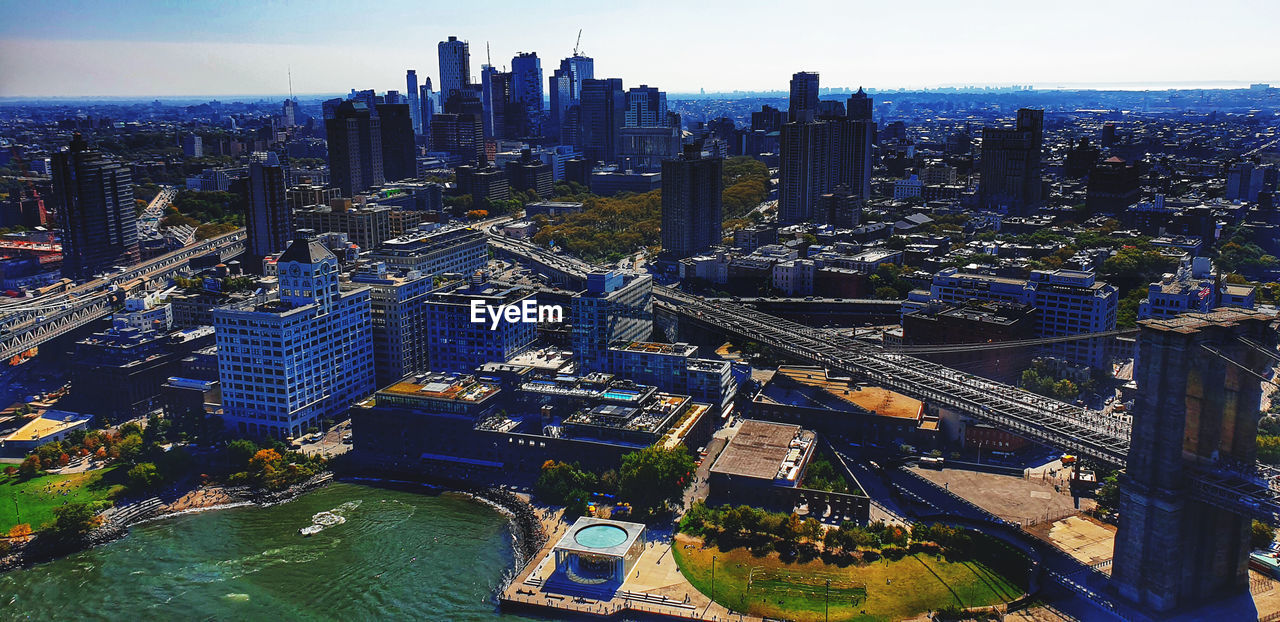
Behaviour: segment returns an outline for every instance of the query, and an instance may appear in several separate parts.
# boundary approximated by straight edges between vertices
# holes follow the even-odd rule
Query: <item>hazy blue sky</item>
[[[547,75],[570,53],[580,27],[584,53],[594,57],[597,77],[622,77],[626,85],[647,83],[671,92],[785,89],[790,74],[799,70],[820,71],[823,86],[914,87],[973,84],[1199,84],[1280,81],[1280,0],[1157,1],[917,0],[908,2],[703,0],[626,2],[554,1],[245,1],[169,2],[134,0],[64,1],[0,0],[0,96],[131,96],[287,93],[287,68],[291,66],[296,94],[344,92],[351,88],[404,89],[404,69],[415,68],[420,76],[438,76],[436,43],[450,34],[471,42],[473,74],[478,75],[488,41],[496,65],[506,66],[517,51],[537,51]]]

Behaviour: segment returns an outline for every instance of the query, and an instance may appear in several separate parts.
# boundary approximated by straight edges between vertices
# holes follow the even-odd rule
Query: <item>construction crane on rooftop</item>
[[[573,50],[573,56],[578,56],[580,52],[580,44],[582,29],[580,29],[578,33],[577,38],[575,42],[575,46]]]

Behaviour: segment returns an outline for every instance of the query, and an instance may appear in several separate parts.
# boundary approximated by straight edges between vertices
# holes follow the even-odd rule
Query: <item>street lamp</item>
[[[829,597],[830,579],[826,579],[826,588],[824,598],[824,619],[829,622]]]
[[[715,582],[715,563],[717,559],[717,556],[713,555],[712,559],[711,572],[712,583],[711,596],[711,600],[714,604]]]

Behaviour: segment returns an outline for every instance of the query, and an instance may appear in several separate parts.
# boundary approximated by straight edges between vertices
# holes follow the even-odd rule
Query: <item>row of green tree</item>
[[[1091,378],[1079,383],[1065,378],[1057,378],[1048,365],[1042,361],[1034,361],[1031,368],[1023,370],[1020,380],[1020,386],[1035,393],[1063,401],[1072,401],[1078,398],[1081,394],[1093,391],[1097,384],[1095,380]]]
[[[917,523],[905,526],[876,521],[864,526],[847,521],[838,527],[827,527],[812,517],[802,518],[794,513],[779,513],[745,505],[712,507],[698,500],[678,523],[680,531],[703,539],[724,549],[748,547],[757,555],[776,550],[785,555],[793,553],[803,558],[823,557],[828,561],[874,561],[881,558],[898,559],[910,553],[944,554],[953,559],[973,559],[979,548],[975,532],[938,523]]]
[[[652,446],[641,450],[624,455],[617,470],[609,470],[598,474],[582,468],[576,463],[549,461],[543,464],[535,489],[537,496],[551,503],[565,505],[568,516],[577,516],[585,513],[592,493],[603,493],[631,503],[633,515],[643,518],[665,515],[691,482],[696,464],[688,451],[680,447],[668,449]]]

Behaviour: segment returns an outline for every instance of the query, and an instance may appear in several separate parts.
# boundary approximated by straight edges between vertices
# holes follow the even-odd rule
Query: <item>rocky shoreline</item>
[[[511,521],[516,555],[516,569],[520,568],[537,554],[547,542],[548,536],[530,503],[518,495],[507,490],[494,487],[465,493],[477,500],[493,507],[508,517]]]
[[[76,540],[51,540],[37,535],[15,546],[0,558],[0,573],[50,561],[114,541],[127,536],[130,527],[148,522],[191,513],[247,506],[265,507],[290,501],[303,494],[324,486],[333,479],[332,473],[325,471],[281,491],[254,490],[248,487],[215,487],[190,491],[173,502],[159,506],[156,511],[138,515],[122,521],[104,520],[101,526]],[[185,501],[199,492],[198,501]]]

